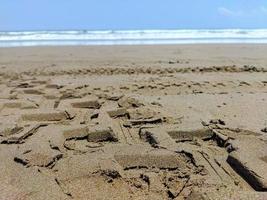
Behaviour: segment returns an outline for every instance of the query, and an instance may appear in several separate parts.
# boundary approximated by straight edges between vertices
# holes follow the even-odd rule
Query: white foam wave
[[[122,30],[114,31],[110,30],[100,31],[89,31],[85,30],[77,31],[34,31],[12,32],[0,32],[0,46],[24,46],[47,45],[89,45],[129,44],[171,44],[202,43],[267,43],[267,29],[213,29],[208,30]]]

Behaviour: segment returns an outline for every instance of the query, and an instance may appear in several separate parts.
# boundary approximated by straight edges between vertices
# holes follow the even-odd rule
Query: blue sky
[[[83,29],[144,29],[181,29],[214,28],[267,28],[267,0],[0,0],[0,30],[50,30]]]

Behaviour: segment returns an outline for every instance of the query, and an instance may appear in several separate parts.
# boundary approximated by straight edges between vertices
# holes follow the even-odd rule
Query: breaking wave
[[[267,43],[267,29],[213,29],[209,30],[204,30],[121,30],[111,31],[113,30],[97,31],[82,30],[74,31],[28,31],[0,32],[0,47],[25,46],[55,45],[124,45],[153,44],[184,44],[207,43]]]

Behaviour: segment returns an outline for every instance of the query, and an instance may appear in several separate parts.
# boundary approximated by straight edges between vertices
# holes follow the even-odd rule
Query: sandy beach
[[[21,47],[0,49],[0,199],[18,200],[39,199],[163,199],[267,199],[267,45],[253,44],[198,44],[200,45],[101,46]]]

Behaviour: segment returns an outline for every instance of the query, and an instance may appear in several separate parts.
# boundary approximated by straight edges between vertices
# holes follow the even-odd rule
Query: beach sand
[[[15,48],[0,48],[0,57],[0,199],[16,200],[21,199],[169,199],[267,199],[267,45],[245,44],[233,45],[216,44],[210,45],[128,46],[27,47]]]

